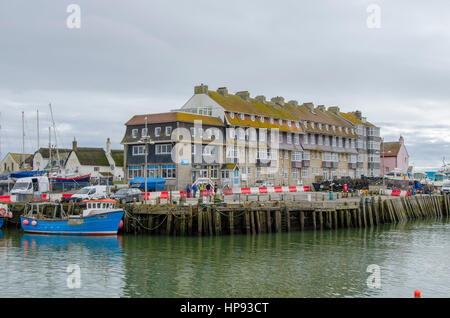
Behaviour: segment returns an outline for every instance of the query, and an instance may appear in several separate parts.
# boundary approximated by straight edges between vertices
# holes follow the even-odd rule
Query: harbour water
[[[450,297],[450,221],[443,219],[431,219],[363,229],[345,229],[334,231],[312,231],[288,233],[207,237],[138,236],[128,235],[113,237],[72,237],[29,235],[10,229],[0,231],[0,287],[3,297],[408,297],[412,297],[415,289],[421,289],[423,297]],[[366,283],[372,272],[367,272],[368,266],[374,264],[380,267],[380,288],[372,288]],[[68,284],[74,266],[80,269],[80,289]]]

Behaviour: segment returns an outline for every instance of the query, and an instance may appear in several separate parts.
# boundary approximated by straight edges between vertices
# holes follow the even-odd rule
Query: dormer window
[[[345,127],[345,132],[348,133],[348,127]]]
[[[283,125],[283,120],[281,119],[278,120],[279,124],[279,125]]]
[[[340,125],[338,128],[341,133],[342,131],[342,127]]]
[[[142,131],[142,137],[147,137],[148,135],[148,128],[143,128]]]
[[[325,126],[326,131],[327,130],[329,130],[329,125],[327,123]]]
[[[155,130],[155,136],[158,137],[160,136],[161,132],[161,127],[156,127]]]
[[[314,130],[315,125],[314,122],[311,122],[311,126]]]
[[[229,114],[232,119],[234,119],[234,113],[232,112],[230,113]]]
[[[332,127],[334,132],[335,130],[336,132],[336,126],[334,125]]]
[[[245,116],[244,113],[241,113],[240,116],[242,120],[245,120]]]
[[[138,133],[138,129],[132,129],[132,138],[137,138]]]
[[[255,116],[253,115],[251,115],[251,121],[255,121]]]
[[[319,123],[318,124],[319,129],[322,129],[322,125],[323,124]]]
[[[291,121],[287,121],[287,124],[290,128],[291,126]]]
[[[168,126],[165,128],[165,135],[167,136],[171,136],[172,131],[172,127]]]
[[[298,129],[300,125],[299,126],[299,122],[295,122],[295,125]]]
[[[270,118],[270,123],[273,124],[274,124],[274,119],[272,118]]]
[[[264,116],[261,116],[260,119],[261,122],[264,123]]]

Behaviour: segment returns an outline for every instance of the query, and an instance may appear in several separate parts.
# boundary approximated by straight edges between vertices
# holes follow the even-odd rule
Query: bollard
[[[333,198],[333,193],[331,190],[329,193],[329,200],[331,200],[332,202]]]
[[[414,297],[417,298],[421,298],[421,293],[419,289],[416,289],[414,292]]]

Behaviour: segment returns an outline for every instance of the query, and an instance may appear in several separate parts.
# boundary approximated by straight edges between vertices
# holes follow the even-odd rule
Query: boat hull
[[[67,178],[61,177],[49,177],[50,182],[55,183],[88,183],[90,180],[90,174],[88,175],[81,176],[75,177],[71,177]]]
[[[95,235],[99,236],[108,235],[117,235],[121,219],[124,215],[124,211],[117,211],[113,212],[106,212],[92,216],[59,220],[44,220],[25,217],[21,216],[21,226],[25,233],[42,234],[69,235],[88,235],[92,236]],[[29,221],[27,225],[23,224],[25,220]],[[35,221],[35,225],[33,225],[33,221]]]

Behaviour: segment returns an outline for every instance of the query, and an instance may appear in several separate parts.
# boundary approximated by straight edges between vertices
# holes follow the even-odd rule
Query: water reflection
[[[116,297],[120,296],[129,297],[411,297],[413,289],[419,288],[429,297],[444,297],[450,295],[450,268],[448,232],[450,228],[448,221],[438,220],[427,220],[360,229],[352,229],[333,231],[314,231],[259,235],[242,235],[215,237],[126,236],[112,237],[69,237],[20,234],[16,231],[5,231],[0,239],[0,267],[5,273],[0,287],[12,296],[69,297]],[[67,264],[79,264],[82,275],[82,289],[72,291],[66,287]],[[380,265],[382,278],[380,289],[370,289],[366,283],[368,276],[367,267],[372,264]]]

